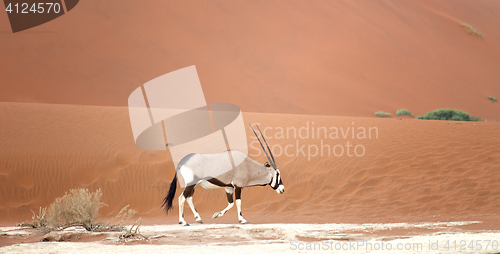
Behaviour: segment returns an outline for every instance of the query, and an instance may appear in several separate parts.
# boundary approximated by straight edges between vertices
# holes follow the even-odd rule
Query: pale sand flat
[[[196,252],[205,253],[255,253],[264,251],[268,253],[296,253],[300,250],[306,251],[310,248],[315,251],[334,250],[343,253],[397,253],[403,251],[407,253],[491,253],[499,250],[500,231],[471,231],[459,230],[455,227],[481,223],[475,220],[466,222],[416,223],[362,224],[287,224],[235,225],[196,225],[188,227],[184,227],[177,225],[165,225],[143,226],[140,231],[148,240],[129,239],[125,240],[119,240],[116,233],[112,234],[105,239],[91,242],[45,242],[18,244],[0,248],[0,253],[80,253],[84,252],[101,253],[120,253],[124,252],[145,253],[157,253],[161,252],[176,253]],[[4,236],[12,236],[27,233],[17,228],[1,228]],[[422,229],[433,231],[432,233],[414,234],[410,232]],[[400,235],[395,231],[405,229],[406,233]],[[487,250],[486,242],[494,240],[497,242],[490,242]],[[477,243],[482,244],[480,248]]]

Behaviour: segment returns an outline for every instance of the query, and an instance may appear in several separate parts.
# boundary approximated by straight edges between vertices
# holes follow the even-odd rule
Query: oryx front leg
[[[228,210],[232,208],[234,204],[233,201],[233,188],[225,188],[226,193],[228,202],[228,206],[226,208],[219,212],[214,213],[213,217],[212,218],[214,219],[223,216]]]
[[[241,192],[242,188],[236,187],[235,195],[236,199],[236,203],[238,215],[239,222],[242,224],[246,224],[249,222],[245,220],[242,215],[241,202]]]

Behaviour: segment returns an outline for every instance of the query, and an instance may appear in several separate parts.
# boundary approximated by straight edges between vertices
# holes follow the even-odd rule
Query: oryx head
[[[285,188],[281,179],[280,172],[278,168],[277,167],[274,157],[270,148],[267,142],[258,125],[257,124],[257,128],[265,144],[266,144],[267,150],[266,149],[261,141],[259,137],[251,125],[250,126],[251,128],[258,140],[265,154],[269,161],[264,164],[264,166],[268,169],[272,176],[271,180],[269,184],[273,189],[277,191],[278,195],[284,193],[285,189]]]

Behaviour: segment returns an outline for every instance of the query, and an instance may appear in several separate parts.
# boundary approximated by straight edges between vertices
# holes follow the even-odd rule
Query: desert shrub
[[[69,194],[67,193],[62,197],[57,198],[48,208],[40,208],[38,216],[33,210],[32,222],[25,221],[17,226],[37,228],[42,233],[47,233],[55,230],[59,230],[73,226],[81,226],[90,231],[121,231],[126,230],[125,226],[125,222],[137,214],[135,210],[129,209],[129,205],[125,206],[115,217],[106,223],[96,221],[100,207],[107,205],[100,201],[102,196],[102,191],[99,189],[93,193],[86,189],[71,189]]]
[[[442,120],[461,121],[479,121],[481,117],[471,116],[466,112],[453,109],[439,109],[431,112],[426,113],[424,116],[420,116],[416,119],[437,120]]]
[[[463,23],[461,24],[468,33],[472,35],[475,35],[481,38],[484,38],[482,34],[469,24],[465,23]]]
[[[122,210],[118,213],[119,214],[106,223],[97,223],[95,229],[93,230],[98,231],[121,231],[126,229],[125,226],[125,222],[132,218],[138,212],[132,209],[129,209],[129,205],[128,205],[121,209]]]
[[[377,112],[373,114],[376,116],[381,117],[391,117],[393,116],[389,113],[380,111],[381,112]]]
[[[396,111],[396,116],[403,115],[408,115],[412,117],[414,117],[412,113],[408,110],[406,109],[401,109]]]
[[[494,97],[490,96],[486,97],[493,102],[497,102],[497,99]]]
[[[81,226],[90,231],[95,227],[94,222],[97,218],[99,209],[106,204],[100,202],[102,195],[102,191],[99,189],[92,194],[88,189],[72,189],[69,194],[67,193],[62,197],[56,199],[48,208],[48,220],[51,225],[57,228],[72,226]]]

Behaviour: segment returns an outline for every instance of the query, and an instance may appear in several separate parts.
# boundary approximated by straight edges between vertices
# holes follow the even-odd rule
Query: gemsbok
[[[193,212],[196,222],[203,223],[199,214],[195,208],[192,199],[196,186],[200,185],[207,190],[210,189],[225,188],[228,204],[226,208],[212,216],[213,219],[223,216],[227,211],[233,207],[233,191],[235,194],[237,211],[238,215],[239,223],[245,224],[248,223],[242,216],[241,207],[241,194],[242,188],[254,186],[264,186],[269,185],[280,194],[284,193],[285,189],[273,155],[266,140],[259,127],[257,127],[264,142],[267,148],[267,151],[251,124],[250,126],[258,140],[269,162],[263,163],[258,162],[250,158],[242,152],[236,150],[232,150],[214,154],[189,154],[182,159],[177,166],[175,175],[172,181],[167,195],[164,199],[162,205],[165,209],[167,213],[172,207],[172,203],[177,187],[177,174],[180,173],[186,183],[186,187],[179,197],[179,223],[186,226],[190,225],[185,221],[183,213],[185,200]],[[207,177],[203,175],[207,170],[220,167],[222,159],[227,156],[229,151],[234,161],[242,161],[239,165],[216,177]]]

